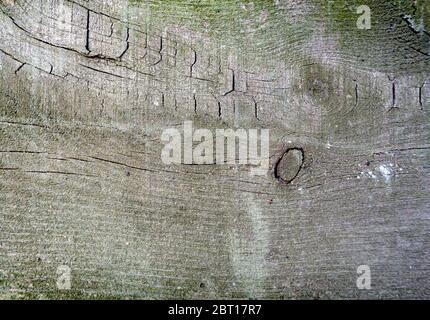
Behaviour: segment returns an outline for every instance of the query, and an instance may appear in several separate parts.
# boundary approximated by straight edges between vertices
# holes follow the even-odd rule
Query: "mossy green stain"
[[[272,1],[267,0],[247,1],[236,1],[228,0],[224,1],[206,0],[199,1],[195,0],[185,1],[174,0],[170,1],[163,1],[157,0],[148,2],[136,0],[129,0],[130,6],[140,6],[144,12],[141,16],[148,28],[170,25],[183,26],[193,31],[197,31],[212,38],[212,43],[238,53],[245,53],[250,57],[270,60],[275,56],[288,58],[289,54],[296,56],[300,53],[296,50],[312,33],[312,23],[303,19],[297,19],[293,22],[286,9]]]

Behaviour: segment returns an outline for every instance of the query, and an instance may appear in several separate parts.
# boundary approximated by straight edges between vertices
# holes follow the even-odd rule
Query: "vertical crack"
[[[235,71],[233,69],[229,68],[228,70],[230,70],[232,74],[232,76],[231,89],[225,93],[224,92],[224,96],[226,96],[231,93],[235,91],[236,84],[235,83]]]
[[[254,105],[254,115],[257,120],[261,120],[259,119],[258,110],[258,106],[257,102],[253,96],[252,98]]]
[[[126,41],[126,46],[124,50],[118,58],[120,61],[124,55],[125,55],[128,50],[130,45],[129,42],[130,33],[130,29],[128,26],[126,29],[126,36],[125,43]]]
[[[211,94],[216,101],[217,101],[218,113],[218,118],[221,118],[222,116],[222,112],[221,103],[213,93]]]
[[[422,94],[422,90],[423,86],[422,84],[418,89],[419,89],[418,96],[419,94],[419,102],[420,108],[422,111],[423,107]]]
[[[24,61],[15,71],[14,73],[17,74],[26,64]]]
[[[358,83],[356,83],[355,86],[355,107],[359,106],[358,105],[358,94],[359,96],[358,87]]]
[[[108,37],[112,37],[112,36],[114,32],[114,24],[115,23],[111,22],[110,29],[110,33]]]
[[[222,113],[221,102],[219,101],[217,101],[218,107],[218,117],[221,118],[222,117]]]
[[[190,77],[193,77],[193,71],[195,64],[196,66],[197,60],[197,53],[195,49],[191,48],[191,49],[193,53],[193,61],[190,67]]]
[[[158,61],[157,61],[152,65],[155,66],[162,62],[163,60],[163,53],[162,55],[163,48],[163,39],[164,38],[160,37],[160,47],[158,51],[159,57]]]
[[[101,103],[100,116],[102,116],[105,109],[105,100],[106,99],[102,98]]]
[[[197,114],[197,103],[196,94],[193,94],[194,108],[194,113]]]
[[[91,53],[90,46],[90,11],[88,8],[87,13],[87,17],[86,34],[86,43],[85,47],[89,55],[90,51]]]

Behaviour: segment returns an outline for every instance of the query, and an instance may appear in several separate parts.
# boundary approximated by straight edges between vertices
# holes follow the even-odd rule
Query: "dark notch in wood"
[[[276,179],[286,184],[289,184],[295,180],[303,167],[305,159],[304,153],[304,149],[299,147],[294,147],[292,148],[288,148],[277,161],[275,164],[274,169],[274,175]],[[284,163],[286,162],[286,158],[290,152],[295,152],[293,151],[298,151],[301,155],[301,159],[300,163],[296,167],[290,168],[294,174],[289,177],[286,176],[282,169],[288,164]]]

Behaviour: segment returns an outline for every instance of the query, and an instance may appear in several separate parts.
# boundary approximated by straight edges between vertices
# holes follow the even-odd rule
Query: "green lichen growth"
[[[357,8],[362,5],[368,6],[370,10],[372,23],[372,29],[380,29],[388,25],[387,23],[393,24],[400,23],[402,18],[411,18],[418,29],[421,24],[423,30],[429,30],[430,12],[430,2],[426,0],[416,0],[418,1],[402,0],[387,1],[365,0],[342,0],[322,1],[314,0],[312,1],[319,10],[315,12],[325,21],[326,30],[330,32],[346,32],[347,34],[365,32],[356,28],[356,23],[360,13],[357,12]],[[394,24],[390,27],[396,27]]]
[[[164,30],[166,26],[177,26],[206,35],[212,39],[211,43],[238,53],[246,53],[250,60],[257,58],[269,60],[276,56],[281,57],[298,56],[297,48],[306,42],[307,37],[311,35],[314,27],[310,21],[292,14],[288,9],[270,0],[241,1],[233,0],[218,1],[214,0],[193,0],[183,1],[179,0],[163,1],[159,0],[149,1],[129,0],[130,7],[137,6],[141,8],[140,23],[144,22],[150,31],[159,30]]]
[[[417,0],[415,7],[417,9],[412,11],[412,18],[415,20],[418,25],[422,25],[424,31],[428,33],[430,32],[430,1],[426,0]]]
[[[138,6],[141,10],[138,23],[146,25],[149,31],[162,33],[167,27],[178,26],[207,36],[211,39],[205,43],[208,51],[225,48],[253,66],[272,61],[284,61],[288,64],[314,58],[317,54],[312,46],[319,37],[323,44],[320,55],[329,58],[341,58],[346,64],[350,63],[359,69],[375,70],[386,73],[411,72],[428,68],[430,6],[430,2],[425,0],[410,1],[406,0],[384,1],[370,0],[336,0],[328,1],[312,0],[308,2],[288,3],[279,3],[267,0],[243,1],[233,0],[220,1],[210,0],[167,1],[157,0],[149,1],[129,0],[130,8]],[[360,14],[356,11],[360,5],[367,5],[371,11],[371,30],[359,29],[356,22]]]
[[[356,67],[376,70],[387,73],[406,72],[413,70],[413,64],[421,65],[415,69],[423,69],[425,64],[428,64],[428,52],[430,51],[429,40],[430,2],[425,0],[412,1],[408,0],[383,1],[351,0],[323,1],[313,0],[315,8],[320,8],[314,12],[315,18],[321,20],[325,36],[335,43],[335,50],[354,63]],[[357,27],[357,20],[363,13],[356,10],[361,5],[369,6],[371,25],[370,29],[361,29]]]

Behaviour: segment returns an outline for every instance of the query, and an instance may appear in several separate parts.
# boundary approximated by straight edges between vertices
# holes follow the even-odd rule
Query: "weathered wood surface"
[[[0,11],[0,298],[413,298],[429,298],[430,156],[429,7],[426,1],[366,1],[372,12],[372,30],[357,30],[356,2],[327,1],[224,1],[30,0],[1,0]],[[161,161],[161,131],[180,124],[191,119],[198,128],[269,128],[271,136],[271,171],[265,176],[249,176],[249,167],[221,165],[165,166]],[[288,160],[282,165],[301,168],[289,185],[277,178],[274,168],[286,149],[303,150],[303,165]],[[61,264],[71,267],[72,290],[58,291],[56,270]],[[372,290],[357,290],[357,266],[368,265],[372,273]]]

